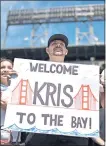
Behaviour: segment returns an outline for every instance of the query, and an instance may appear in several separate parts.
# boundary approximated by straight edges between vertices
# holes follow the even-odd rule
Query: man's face
[[[51,42],[48,48],[46,48],[46,52],[47,52],[49,56],[56,56],[65,57],[63,56],[67,55],[68,51],[66,48],[65,43],[63,41],[59,40],[55,40]]]
[[[13,67],[11,62],[7,61],[3,61],[2,60],[0,69],[1,71],[1,75],[2,77],[6,77],[8,74],[8,72],[11,72]]]

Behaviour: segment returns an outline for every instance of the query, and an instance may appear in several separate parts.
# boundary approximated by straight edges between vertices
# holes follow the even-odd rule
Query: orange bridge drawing
[[[73,97],[74,108],[80,110],[97,110],[97,109],[96,105],[98,101],[97,100],[93,94],[91,90],[89,85],[81,85],[81,86],[78,92],[74,98]],[[11,101],[12,104],[27,105],[32,105],[33,101],[33,94],[34,94],[32,89],[28,80],[25,80],[21,79],[20,81],[13,91]]]
[[[91,90],[89,85],[82,85],[80,88],[80,89],[76,95],[73,99],[73,101],[75,105],[75,109],[86,110],[97,110],[97,109],[96,105],[98,101],[97,100],[93,94]]]
[[[12,104],[27,105],[32,105],[32,102],[33,98],[32,100],[33,95],[33,91],[28,80],[25,80],[21,79],[17,86],[15,88],[12,92],[12,96],[11,101]]]

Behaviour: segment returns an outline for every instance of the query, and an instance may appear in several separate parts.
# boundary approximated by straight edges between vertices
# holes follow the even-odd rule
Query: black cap
[[[68,46],[68,39],[65,35],[61,34],[55,34],[51,36],[48,41],[48,46],[49,48],[50,43],[55,40],[60,40],[64,42],[66,47]]]

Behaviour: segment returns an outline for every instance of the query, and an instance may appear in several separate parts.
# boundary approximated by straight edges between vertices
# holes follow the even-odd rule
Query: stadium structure
[[[92,23],[93,21],[97,22],[99,21],[103,21],[104,23],[105,15],[105,5],[103,4],[95,4],[93,5],[87,5],[75,6],[61,7],[57,7],[45,9],[27,9],[15,10],[11,10],[8,12],[7,21],[7,25],[5,34],[4,43],[1,50],[1,56],[4,57],[4,56],[9,58],[13,60],[15,58],[24,58],[29,59],[44,60],[48,60],[48,57],[45,51],[46,46],[43,46],[39,47],[35,46],[35,39],[37,39],[37,36],[35,35],[37,27],[42,27],[42,24],[61,23],[67,22],[70,23],[84,23],[86,26],[88,23],[89,28],[89,32],[81,32],[79,27],[76,27],[76,41],[75,45],[73,45],[69,44],[68,48],[69,52],[66,58],[65,59],[66,62],[70,62],[89,63],[94,63],[99,64],[104,62],[105,58],[105,47],[104,42],[100,42],[98,38],[94,33],[94,29]],[[6,41],[8,34],[8,30],[9,26],[16,25],[17,27],[20,25],[32,25],[31,41],[31,43],[30,47],[12,48],[7,48],[6,45]],[[83,38],[86,38],[89,42],[85,45],[80,44],[80,43]]]

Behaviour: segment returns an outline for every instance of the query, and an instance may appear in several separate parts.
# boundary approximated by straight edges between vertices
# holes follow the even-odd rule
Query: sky
[[[71,6],[81,5],[94,4],[102,4],[105,2],[103,1],[86,1],[82,0],[84,1],[1,1],[1,47],[2,49],[4,40],[5,36],[6,24],[7,15],[9,10],[22,9],[29,9],[34,8],[32,9],[48,8],[52,7]],[[66,35],[68,37],[70,46],[71,45],[75,45],[76,40],[75,31],[76,26],[78,26],[79,27],[81,32],[87,32],[89,31],[88,26],[90,23],[88,22],[87,24],[83,23],[76,23],[71,22],[67,23],[58,23],[50,24],[52,23],[46,24],[44,24],[37,29],[36,34],[39,39],[37,41],[35,38],[35,47],[40,47],[45,46],[47,45],[47,41],[50,36],[57,33],[61,33]],[[13,48],[26,47],[30,47],[31,45],[31,37],[32,25],[23,25],[19,26],[9,26],[8,31],[8,33],[5,46],[7,48]],[[102,21],[98,21],[96,22],[92,22],[93,28],[94,26],[94,30],[95,38],[96,36],[99,40],[99,42],[104,42],[104,22]],[[86,38],[79,43],[84,44],[88,44],[88,42]],[[44,33],[47,32],[47,34],[45,38]],[[34,26],[37,27],[37,26],[38,25]]]

